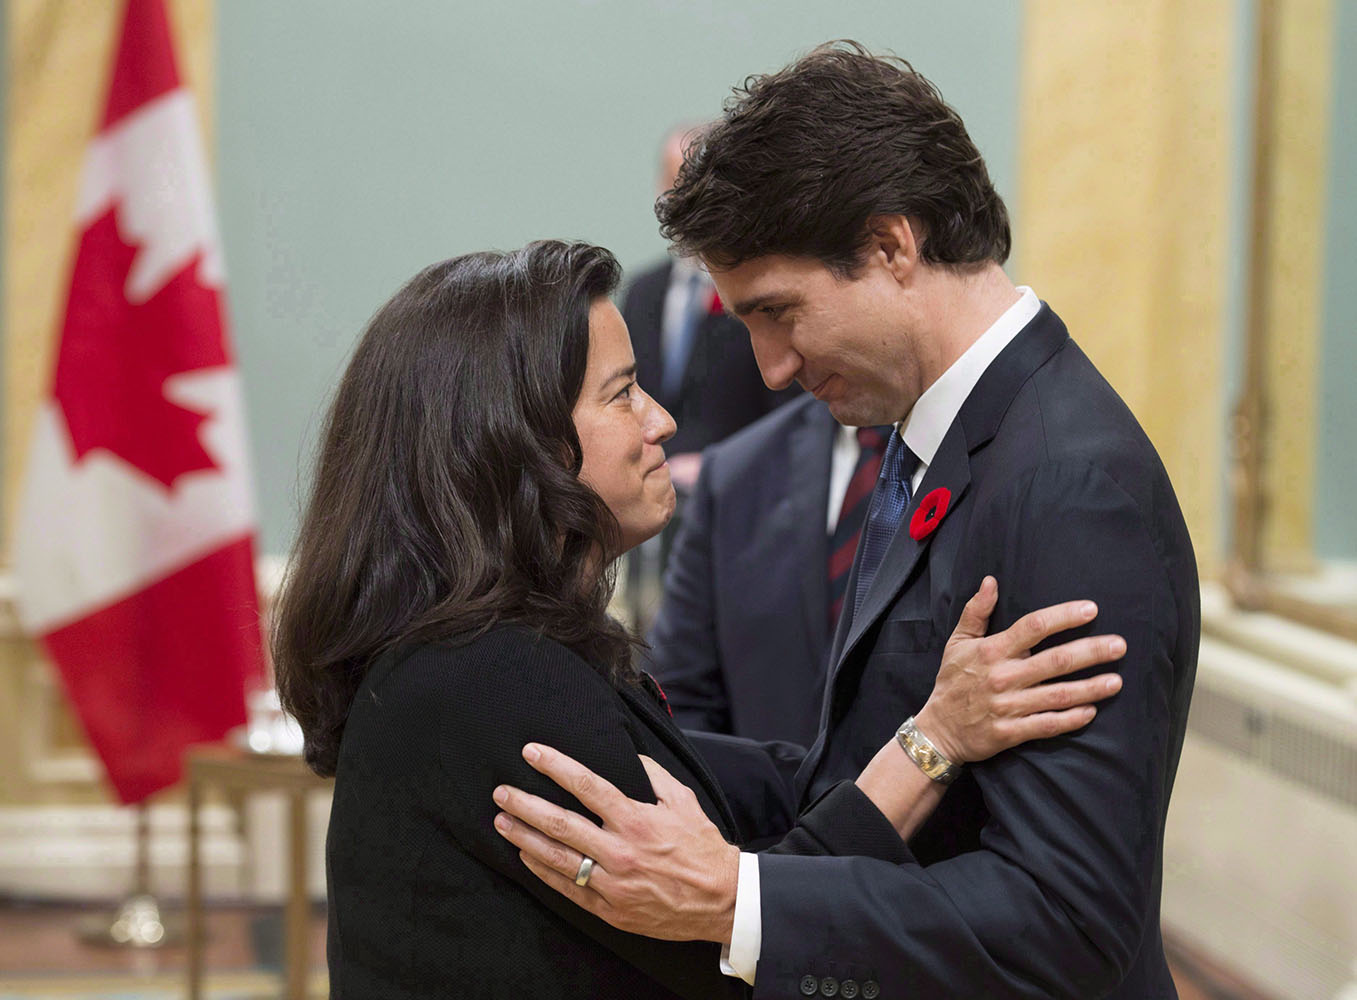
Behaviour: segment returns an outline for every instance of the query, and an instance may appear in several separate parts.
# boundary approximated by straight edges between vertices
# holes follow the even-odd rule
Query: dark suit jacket
[[[640,273],[627,288],[621,311],[629,329],[637,364],[637,378],[642,387],[668,410],[677,423],[677,432],[665,445],[668,454],[695,452],[726,437],[800,393],[796,387],[774,392],[765,386],[755,360],[747,331],[741,322],[725,314],[704,316],[699,323],[681,387],[673,395],[663,392],[661,335],[664,303],[673,264],[668,261]]]
[[[520,753],[529,740],[553,745],[606,777],[632,798],[656,801],[637,754],[648,754],[695,791],[704,810],[732,841],[736,834],[718,788],[649,689],[612,683],[563,645],[505,626],[463,645],[429,644],[382,657],[370,670],[351,708],[342,743],[327,845],[330,908],[328,953],[332,995],[339,1000],[436,997],[713,998],[747,996],[746,985],[719,972],[719,947],[700,942],[662,942],[614,930],[545,886],[520,862],[515,848],[494,831],[492,789],[506,782],[582,812],[577,800],[527,766]]]
[[[1165,470],[1134,418],[1046,306],[987,369],[945,437],[903,522],[937,489],[950,491],[950,507],[935,532],[917,541],[902,527],[888,551],[856,620],[845,615],[834,641],[821,733],[796,778],[804,800],[857,771],[929,695],[945,641],[985,573],[998,577],[1000,602],[990,627],[1004,629],[1026,611],[1069,599],[1092,598],[1101,610],[1091,629],[1125,636],[1124,687],[1083,731],[1053,740],[1029,743],[968,768],[911,844],[912,857],[899,865],[859,858],[761,857],[762,947],[755,997],[795,997],[805,976],[874,974],[883,997],[1159,998],[1177,996],[1164,958],[1159,926],[1162,834],[1187,716],[1199,637],[1198,582],[1189,537]],[[726,771],[727,791],[771,796],[713,756]],[[785,759],[764,774],[785,773]]]
[[[838,426],[825,406],[807,394],[705,451],[701,472],[666,567],[663,598],[650,636],[652,671],[661,680],[679,726],[761,740],[786,740],[809,747],[818,731],[829,643],[826,512],[832,449]]]

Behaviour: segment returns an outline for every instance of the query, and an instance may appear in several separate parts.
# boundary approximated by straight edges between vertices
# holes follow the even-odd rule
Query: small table
[[[333,781],[316,776],[300,757],[260,754],[224,745],[206,745],[189,748],[185,756],[188,785],[189,848],[187,946],[188,1000],[201,1000],[203,967],[203,919],[202,878],[199,841],[199,812],[205,786],[212,785],[235,792],[275,791],[287,793],[289,803],[289,888],[285,919],[285,997],[289,1000],[306,1000],[309,965],[309,906],[306,856],[308,840],[306,799],[309,793],[331,787]]]

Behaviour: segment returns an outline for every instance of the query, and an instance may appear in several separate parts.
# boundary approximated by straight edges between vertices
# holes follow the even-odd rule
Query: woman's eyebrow
[[[634,362],[626,367],[618,369],[608,376],[602,384],[604,388],[619,379],[627,379],[628,381],[634,378],[636,373],[636,365]]]

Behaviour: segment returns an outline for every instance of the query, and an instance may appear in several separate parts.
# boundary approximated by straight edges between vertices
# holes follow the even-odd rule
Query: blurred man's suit
[[[817,733],[832,624],[829,560],[832,548],[847,546],[843,585],[866,504],[859,504],[855,523],[836,523],[855,467],[863,461],[855,445],[835,458],[840,428],[824,405],[807,394],[704,452],[702,468],[666,568],[664,594],[650,638],[651,668],[664,687],[680,727],[762,740],[786,740],[809,747]],[[853,536],[837,546],[832,545],[831,531]],[[867,469],[869,484],[881,462],[878,449],[875,465]],[[835,462],[844,466],[837,479],[831,474]]]
[[[637,275],[625,293],[622,312],[630,333],[637,364],[637,380],[644,389],[671,413],[678,425],[677,433],[664,446],[669,455],[698,452],[758,419],[800,392],[794,389],[775,392],[765,387],[743,324],[722,312],[709,279],[689,261],[668,260]],[[693,325],[683,346],[672,346],[680,320],[686,300],[666,317],[666,299],[683,298],[688,289],[683,284],[696,273],[697,294],[693,304]],[[678,364],[666,365],[666,348],[669,358]]]

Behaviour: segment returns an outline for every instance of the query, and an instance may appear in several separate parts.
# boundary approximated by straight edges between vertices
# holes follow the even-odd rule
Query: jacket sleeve
[[[1063,998],[1081,1000],[1104,995],[1123,979],[1158,908],[1160,834],[1173,764],[1171,694],[1177,667],[1173,661],[1178,618],[1175,592],[1154,536],[1137,504],[1104,471],[1081,465],[1044,467],[1011,488],[971,521],[968,550],[992,557],[975,565],[977,575],[992,571],[1000,582],[1000,604],[990,628],[1003,629],[1028,610],[1079,597],[1098,602],[1097,631],[1124,635],[1129,649],[1119,667],[1125,685],[1087,728],[1064,737],[1029,743],[972,767],[991,817],[980,833],[981,849],[924,868],[911,860],[761,854],[762,946],[755,997],[797,997],[800,978],[831,966],[854,969],[880,982],[880,996]],[[805,816],[801,821],[830,825],[834,817]],[[823,799],[810,813],[834,807]]]
[[[490,795],[497,784],[509,784],[597,820],[574,797],[528,766],[521,756],[523,744],[533,741],[549,745],[575,758],[635,800],[657,801],[637,754],[633,732],[639,724],[600,673],[561,645],[519,630],[506,630],[502,653],[491,662],[450,659],[440,738],[442,801],[451,836],[463,850],[519,885],[546,907],[646,973],[672,991],[684,997],[739,997],[745,995],[745,985],[719,973],[719,948],[706,942],[663,942],[615,930],[546,886],[522,864],[515,847],[493,830],[493,819],[498,811]]]
[[[666,570],[663,600],[649,638],[651,670],[663,685],[676,723],[684,730],[721,785],[746,844],[766,845],[787,832],[796,818],[796,797],[793,779],[806,752],[799,744],[783,741],[757,742],[731,735],[730,699],[718,635],[713,562],[714,536],[714,483],[720,468],[722,449],[719,445],[704,452],[703,466],[688,504]]]
[[[777,843],[768,848],[767,855],[807,855],[858,856],[905,864],[913,859],[905,843],[891,823],[852,780],[844,780],[826,790],[799,818],[795,826]]]
[[[685,735],[705,762],[725,794],[745,846],[754,849],[773,843],[790,829],[796,820],[798,798],[794,779],[806,752],[799,744],[782,741],[756,741],[740,737],[697,731],[686,731]]]
[[[721,733],[731,733],[730,707],[716,629],[716,604],[713,575],[713,542],[712,451],[707,450],[695,488],[684,509],[682,521],[666,566],[663,598],[649,637],[651,671],[664,687],[676,723],[680,728]]]

